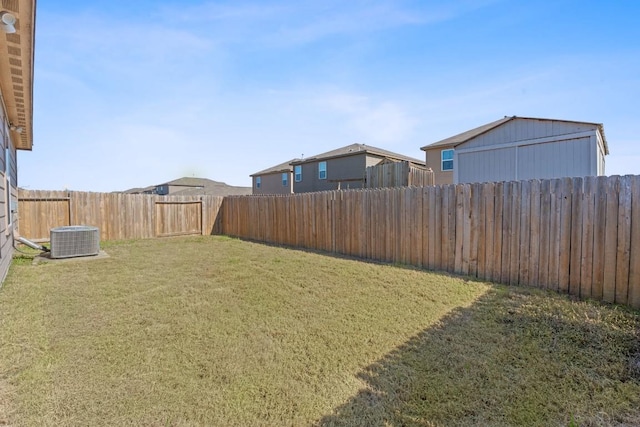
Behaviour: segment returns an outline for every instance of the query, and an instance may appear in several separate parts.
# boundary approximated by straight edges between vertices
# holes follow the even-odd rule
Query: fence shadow
[[[317,422],[322,426],[488,425],[567,425],[574,421],[580,425],[640,425],[640,412],[636,409],[640,403],[640,367],[640,336],[640,320],[637,312],[587,303],[569,303],[566,299],[527,289],[496,286],[472,306],[452,312],[436,326],[425,330],[385,357],[362,370],[357,376],[367,385],[353,397]]]

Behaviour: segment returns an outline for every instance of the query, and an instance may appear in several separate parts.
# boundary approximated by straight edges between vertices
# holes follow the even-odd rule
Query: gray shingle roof
[[[184,189],[171,192],[171,195],[214,195],[218,196],[235,195],[248,195],[252,193],[252,187],[241,187],[226,185],[228,184],[204,178],[186,177],[143,188],[137,188],[124,191],[128,193],[138,194],[148,190],[152,190],[160,186],[165,185],[184,187]]]
[[[342,157],[356,154],[365,153],[395,160],[404,160],[424,166],[425,162],[421,160],[379,148],[363,144],[356,143],[330,151],[291,162],[292,165],[339,157]]]
[[[443,146],[456,145],[467,141],[493,129],[511,120],[515,117],[505,117],[504,118],[478,127],[428,145],[420,148],[423,150]]]
[[[167,182],[158,185],[184,186],[187,187],[195,187],[208,185],[213,184],[224,184],[224,183],[204,178],[188,177],[184,177]]]
[[[264,175],[274,173],[280,173],[285,172],[292,171],[293,168],[291,164],[296,161],[301,159],[295,158],[288,161],[257,172],[250,175],[252,177],[260,175]]]
[[[185,187],[184,189],[171,193],[171,195],[178,195],[182,196],[191,195],[206,195],[219,196],[242,195],[248,195],[252,194],[252,187],[240,187],[232,186],[222,183],[220,184],[208,184],[203,187]]]
[[[553,119],[537,118],[513,116],[506,116],[503,118],[495,121],[447,138],[425,146],[421,147],[421,150],[425,151],[429,149],[444,146],[456,146],[502,125],[514,119],[537,120],[545,120],[593,125],[597,126],[602,137],[606,155],[609,154],[608,146],[604,132],[603,124],[597,123],[578,121]]]

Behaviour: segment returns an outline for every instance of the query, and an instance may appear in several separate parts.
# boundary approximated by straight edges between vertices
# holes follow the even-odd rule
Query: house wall
[[[546,120],[517,118],[459,145],[458,148],[464,147],[466,149],[510,143],[515,142],[584,132],[597,130],[597,125],[581,123],[576,123],[554,120]]]
[[[382,159],[376,156],[367,155],[366,152],[349,156],[327,159],[327,179],[322,180],[318,179],[318,167],[319,161],[311,161],[302,164],[302,182],[293,182],[293,189],[294,193],[299,193],[321,191],[334,190],[338,189],[339,183],[341,189],[346,189],[363,188],[367,163],[378,162]]]
[[[454,153],[456,169],[454,176],[454,183],[464,183],[557,178],[566,177],[574,177],[595,176],[599,174],[598,162],[605,157],[599,158],[598,153],[600,149],[595,131],[592,131],[590,136],[581,131],[574,139],[569,135],[557,136],[537,143],[526,141],[498,146],[479,146],[473,143],[477,148],[469,148],[467,143],[459,145]]]
[[[282,178],[282,172],[273,173],[258,175],[261,179],[261,184],[260,188],[257,187],[256,182],[257,175],[252,177],[252,194],[291,194],[293,191],[293,176],[292,172],[288,172],[288,178],[287,185],[283,187]]]
[[[17,210],[17,159],[15,146],[12,141],[12,137],[4,109],[0,105],[0,140],[2,151],[0,165],[0,282],[6,277],[13,255],[13,245],[14,241],[13,230],[17,228],[18,221]],[[9,185],[9,191],[6,190]]]
[[[441,150],[452,149],[454,146],[442,146],[440,147],[434,148],[426,150],[426,167],[431,168],[434,174],[434,184],[439,185],[452,184],[454,179],[454,175],[453,171],[442,171],[441,154]],[[454,169],[456,166],[454,160]]]

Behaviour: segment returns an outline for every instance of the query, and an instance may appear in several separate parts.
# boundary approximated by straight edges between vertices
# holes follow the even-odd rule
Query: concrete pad
[[[37,256],[33,259],[33,264],[38,264],[42,262],[46,262],[57,263],[62,262],[85,261],[91,261],[101,259],[109,258],[108,254],[101,249],[97,255],[81,256],[77,257],[61,258],[51,258],[49,253],[44,253]]]

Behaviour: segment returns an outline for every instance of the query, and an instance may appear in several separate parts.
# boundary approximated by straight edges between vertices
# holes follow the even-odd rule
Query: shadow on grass
[[[472,277],[467,277],[459,275],[443,270],[431,270],[426,267],[422,267],[407,263],[406,264],[383,260],[368,258],[328,251],[320,249],[308,248],[277,243],[269,242],[234,236],[216,235],[217,236],[241,241],[261,245],[277,248],[281,248],[296,251],[312,254],[320,255],[343,260],[352,260],[369,264],[380,265],[385,265],[408,270],[422,271],[445,275],[451,277],[460,277],[464,279],[485,282]]]
[[[457,310],[442,320],[439,325],[426,330],[357,375],[366,385],[360,392],[316,423],[325,426],[495,425],[640,425],[640,373],[636,366],[639,348],[640,314],[621,307],[571,301],[564,297],[533,290],[496,286],[469,308]]]

